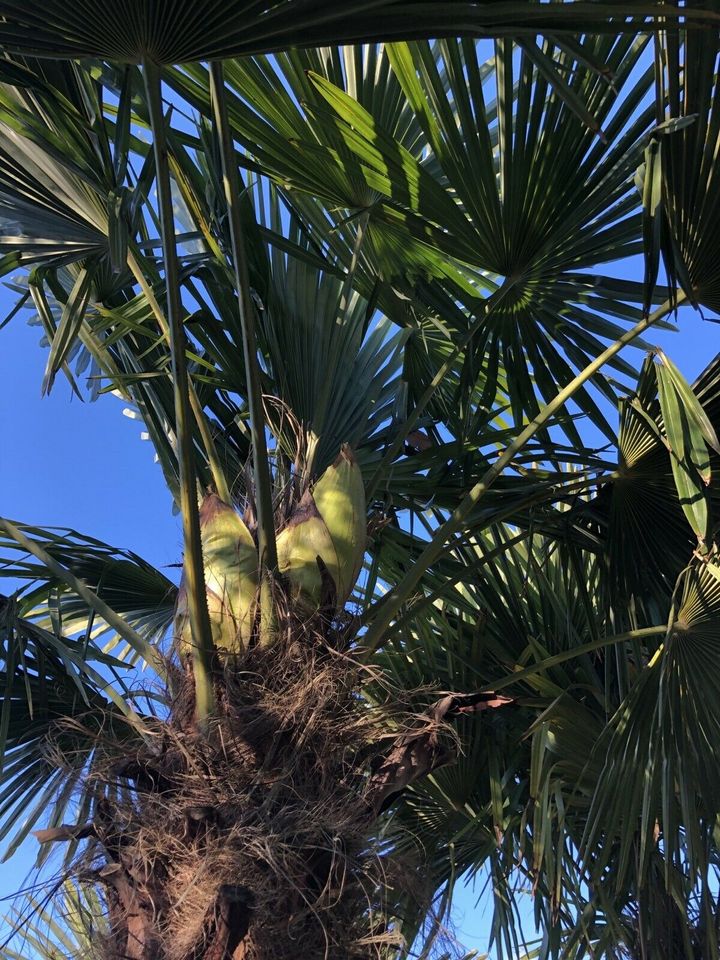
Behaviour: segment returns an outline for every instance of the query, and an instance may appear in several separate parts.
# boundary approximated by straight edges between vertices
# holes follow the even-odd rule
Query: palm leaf
[[[28,894],[16,902],[7,920],[12,932],[3,947],[2,956],[8,960],[23,960],[29,950],[40,960],[57,960],[61,956],[70,960],[98,960],[98,944],[110,933],[104,918],[104,905],[97,892],[87,885],[83,886],[66,880],[60,893],[51,900],[40,894]]]
[[[700,501],[714,523],[717,512],[717,476],[713,474],[709,483],[698,474],[690,459],[691,451],[689,447],[687,467],[678,458],[678,447],[671,453],[672,444],[663,413],[662,405],[658,396],[656,363],[649,357],[644,366],[634,395],[620,402],[619,459],[617,471],[589,502],[578,504],[574,512],[580,524],[600,537],[600,548],[605,556],[610,576],[605,588],[613,601],[618,601],[620,609],[634,597],[634,602],[655,604],[659,613],[669,601],[678,575],[688,562],[694,547],[693,524],[697,505]],[[705,431],[718,425],[717,389],[718,361],[716,357],[693,385],[691,393],[703,414]],[[707,467],[716,468],[717,458],[711,455]],[[693,407],[684,399],[681,408],[691,411]],[[676,475],[681,470],[681,487],[677,486]],[[682,416],[676,400],[675,416]]]
[[[656,281],[661,257],[664,263],[671,286],[680,285],[692,304],[720,313],[720,274],[718,270],[717,237],[712,227],[720,208],[720,191],[713,170],[713,159],[720,143],[718,108],[720,101],[720,81],[718,77],[718,34],[716,28],[699,32],[670,30],[656,38],[656,69],[658,93],[657,129],[639,177],[643,190],[646,243],[646,285],[648,299]]]
[[[71,263],[90,257],[101,258],[108,255],[108,218],[106,204],[108,189],[90,170],[97,167],[97,158],[89,155],[89,140],[83,142],[79,132],[88,125],[70,102],[51,92],[41,78],[27,70],[23,87],[9,87],[0,65],[0,75],[5,81],[0,88],[0,155],[2,162],[0,189],[4,211],[0,249],[9,250],[2,263],[3,274],[20,266],[38,263],[60,265]],[[52,102],[52,121],[43,124],[39,118]],[[59,145],[64,142],[68,145],[64,151]]]
[[[311,4],[303,0],[259,4],[253,0],[228,0],[221,4],[198,4],[183,0],[167,0],[160,11],[148,0],[135,0],[120,11],[110,0],[74,0],[71,10],[57,0],[49,0],[39,13],[14,0],[5,0],[0,5],[0,16],[4,17],[3,42],[7,49],[56,58],[75,59],[89,57],[135,62],[145,57],[159,63],[187,62],[274,51],[292,46],[321,46],[328,43],[356,43],[464,33],[483,36],[556,30],[599,32],[635,28],[649,17],[688,16],[711,23],[715,18],[708,10],[664,5],[661,13],[649,9],[644,3],[631,2],[617,12],[613,3],[605,6],[602,11],[569,1],[550,8],[531,2],[517,4],[497,0],[487,8],[473,2],[429,3],[413,0],[348,0],[340,11],[332,0],[320,0]]]
[[[713,558],[694,562],[681,577],[679,595],[668,626],[666,641],[647,666],[639,671],[637,679],[597,746],[595,755],[605,758],[603,776],[594,797],[585,840],[586,857],[597,856],[600,867],[606,866],[611,855],[617,859],[612,872],[613,882],[622,887],[630,870],[639,875],[638,884],[649,875],[656,851],[661,849],[665,863],[664,884],[669,891],[673,868],[682,865],[685,881],[680,909],[687,910],[697,884],[705,885],[712,866],[713,833],[715,829],[718,761],[713,755],[718,738],[718,697],[714,673],[706,668],[718,642],[718,604],[720,573]],[[607,788],[618,776],[625,785],[622,795]],[[600,830],[604,838],[600,849]]]
[[[626,637],[612,653],[602,651],[602,644],[611,642],[598,588],[603,576],[603,566],[586,554],[560,547],[551,540],[497,528],[457,551],[466,563],[466,574],[453,590],[446,571],[443,596],[405,620],[402,630],[377,657],[398,687],[432,683],[441,688],[464,691],[493,688],[530,663],[537,670],[519,673],[512,690],[518,699],[516,704],[458,721],[462,750],[456,762],[435,772],[398,803],[391,826],[410,859],[420,846],[429,860],[433,886],[452,886],[459,877],[487,872],[495,890],[493,931],[499,956],[517,956],[523,941],[520,905],[530,885],[534,890],[535,922],[544,936],[545,956],[560,955],[566,945],[589,951],[606,942],[630,942],[632,931],[629,918],[621,916],[626,900],[605,903],[602,894],[588,896],[587,884],[600,884],[592,865],[578,863],[577,851],[591,802],[603,774],[602,756],[591,752],[605,725],[605,703],[622,682],[624,661],[633,662],[634,643]],[[659,625],[647,636],[661,636],[665,628]],[[587,640],[596,649],[580,652]]]
[[[622,90],[626,103],[608,125],[606,146],[599,144],[554,91],[524,50],[516,68],[511,45],[498,43],[489,73],[478,60],[478,48],[467,41],[446,41],[436,45],[395,45],[389,57],[441,170],[435,177],[390,138],[364,110],[325,82],[317,81],[318,90],[342,119],[338,128],[370,186],[386,196],[389,207],[405,209],[444,229],[446,237],[433,239],[451,252],[494,276],[509,277],[510,293],[492,313],[474,343],[475,350],[487,357],[499,353],[508,372],[516,417],[535,410],[534,389],[546,400],[555,394],[557,384],[566,382],[573,365],[583,366],[604,338],[618,334],[620,328],[604,316],[609,310],[622,319],[640,316],[628,306],[610,307],[609,300],[637,300],[641,289],[604,277],[591,280],[582,269],[636,251],[638,220],[628,216],[638,204],[627,178],[649,120],[648,110],[634,111],[653,81],[651,71],[622,87],[643,54],[643,42],[595,40],[594,51],[616,76],[613,91],[594,74],[566,62],[578,92],[604,122]],[[577,402],[607,431],[607,427],[589,397],[582,393]],[[544,129],[561,129],[564,149],[559,159]],[[414,220],[407,218],[406,226],[412,234]],[[466,86],[466,74],[475,80]]]
[[[505,275],[507,291],[473,339],[473,349],[464,358],[468,376],[503,365],[510,373],[515,416],[537,409],[537,392],[545,400],[608,339],[618,335],[623,323],[637,319],[644,290],[636,283],[597,275],[596,263],[617,260],[639,250],[640,231],[639,200],[628,178],[638,164],[653,112],[642,104],[652,85],[651,68],[634,77],[633,66],[644,62],[645,41],[594,39],[585,46],[615,77],[613,88],[566,52],[546,47],[564,63],[578,96],[591,105],[606,128],[606,145],[597,141],[524,50],[515,66],[511,45],[498,44],[495,57],[483,64],[480,49],[470,41],[390,47],[387,56],[394,69],[390,74],[381,56],[366,55],[343,70],[335,57],[296,53],[271,61],[242,61],[228,68],[227,77],[236,94],[230,100],[230,114],[237,137],[289,195],[291,204],[318,234],[327,234],[329,222],[308,195],[322,198],[336,229],[328,236],[333,251],[349,262],[350,246],[344,241],[343,220],[364,210],[369,220],[362,256],[371,282],[377,277],[382,306],[391,318],[408,323],[407,305],[463,333],[485,307],[482,293]],[[204,112],[203,69],[199,66],[170,74],[174,88]],[[398,82],[410,106],[381,109],[380,79],[373,84],[367,74],[374,69],[396,105]],[[591,394],[579,392],[579,407],[610,435],[610,429]],[[550,130],[562,129],[562,159],[554,157]],[[321,68],[322,76],[301,77],[299,68]],[[593,382],[610,397],[612,389],[601,375]],[[536,118],[522,137],[516,134],[526,118]],[[343,94],[342,88],[363,93],[361,102]],[[616,368],[627,374],[632,369],[620,359]],[[366,283],[362,263],[357,283]],[[476,78],[468,88],[466,73]],[[525,189],[539,179],[543,186]],[[300,99],[309,119],[297,107]]]
[[[174,583],[133,552],[121,550],[67,529],[49,530],[24,525],[21,529],[48,555],[87,587],[111,609],[150,647],[161,647],[172,618],[177,590]],[[120,634],[98,614],[92,617],[86,601],[73,590],[64,579],[31,554],[10,535],[4,532],[0,540],[0,575],[23,584],[23,615],[32,620],[42,629],[53,629],[53,619],[72,635],[81,630],[89,636],[104,637],[110,650],[123,642]]]
[[[0,838],[7,843],[4,857],[9,857],[40,822],[51,828],[57,827],[66,819],[88,816],[94,790],[86,778],[94,765],[100,737],[116,744],[118,756],[139,736],[129,689],[125,684],[126,664],[99,650],[87,637],[75,640],[20,616],[17,608],[27,605],[24,597],[2,599],[2,664],[0,681],[3,697],[0,729],[3,763],[0,775]],[[67,856],[72,857],[77,844],[71,844]]]

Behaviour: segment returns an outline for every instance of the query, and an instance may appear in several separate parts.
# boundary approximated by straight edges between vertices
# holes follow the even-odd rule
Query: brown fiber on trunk
[[[87,837],[87,849],[77,870],[103,890],[109,931],[99,954],[106,960],[356,960],[393,957],[402,941],[393,921],[399,902],[415,902],[418,911],[428,907],[420,863],[396,863],[391,846],[375,844],[376,817],[408,786],[454,756],[454,737],[447,722],[454,714],[503,705],[507,700],[488,694],[446,695],[417,716],[405,705],[412,699],[386,687],[378,673],[360,665],[347,648],[345,636],[320,618],[302,622],[288,615],[280,642],[270,649],[256,649],[218,664],[216,691],[218,711],[206,735],[195,729],[192,675],[187,673],[167,719],[155,721],[149,741],[119,754],[109,749],[104,773],[93,785],[97,798],[92,822],[40,832],[43,843]],[[373,690],[374,708],[359,693],[368,682]]]

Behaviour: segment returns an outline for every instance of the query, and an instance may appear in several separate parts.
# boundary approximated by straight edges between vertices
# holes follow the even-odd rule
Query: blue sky
[[[26,323],[29,312],[18,315],[0,334],[0,431],[3,438],[0,453],[0,512],[6,517],[34,524],[68,526],[118,546],[130,546],[158,566],[179,560],[183,543],[179,520],[171,511],[171,499],[165,487],[160,467],[153,462],[153,448],[141,439],[142,424],[123,415],[124,404],[111,395],[104,396],[94,403],[80,401],[71,391],[67,381],[60,375],[50,395],[42,398],[40,392],[46,352],[39,346],[42,330]],[[0,317],[6,314],[12,301],[5,291],[0,296]]]

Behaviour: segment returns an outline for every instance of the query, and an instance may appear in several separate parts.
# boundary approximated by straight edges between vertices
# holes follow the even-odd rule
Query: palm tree
[[[716,308],[712,161],[718,140],[717,13],[700,8],[678,29],[671,6],[651,25],[641,4],[622,28],[575,4],[495,6],[492,22],[476,3],[452,5],[466,36],[456,40],[444,7],[415,3],[333,4],[208,4],[202,31],[194,4],[168,3],[161,19],[137,2],[120,22],[114,4],[89,3],[45,4],[41,15],[0,1],[7,56],[0,63],[0,186],[5,214],[3,270],[27,269],[21,300],[32,302],[50,340],[45,388],[63,371],[78,388],[86,366],[140,412],[183,518],[186,550],[181,588],[134,554],[80,535],[0,520],[5,572],[24,583],[2,606],[4,662],[2,828],[11,852],[35,829],[43,860],[55,842],[65,845],[71,918],[94,913],[94,935],[58,949],[93,956],[142,958],[397,957],[422,935],[425,957],[437,949],[455,878],[487,866],[492,878],[497,948],[508,957],[519,951],[516,884],[533,888],[541,956],[717,956],[717,680],[706,664],[716,649],[720,574],[714,546],[717,363],[691,389],[665,354],[653,352],[639,373],[620,351],[684,302]],[[646,281],[618,280],[611,265],[645,250]],[[589,447],[579,420],[589,420],[611,446]],[[668,267],[669,290],[656,286],[660,257]],[[608,421],[610,403],[620,406],[619,434]],[[369,41],[369,46],[317,48],[319,43]]]

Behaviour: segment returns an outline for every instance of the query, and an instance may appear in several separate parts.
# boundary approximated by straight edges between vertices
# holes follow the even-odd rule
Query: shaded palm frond
[[[666,640],[647,665],[639,669],[636,680],[593,752],[603,763],[603,774],[594,796],[584,840],[585,858],[603,868],[614,860],[607,882],[622,889],[630,872],[639,886],[655,867],[658,853],[662,853],[663,888],[671,895],[674,882],[680,881],[676,902],[688,923],[691,904],[714,872],[717,782],[718,760],[714,755],[720,722],[715,673],[707,668],[718,642],[720,571],[713,557],[694,561],[681,578],[677,601],[668,625]],[[711,929],[702,956],[710,956],[717,951],[716,935]],[[685,942],[680,956],[693,956],[691,943]],[[623,791],[609,789],[610,783],[624,783]]]
[[[148,644],[159,647],[165,638],[172,618],[177,590],[176,584],[133,552],[115,548],[67,529],[44,529],[22,525],[21,529],[90,589],[139,633]],[[121,638],[100,616],[93,616],[82,598],[7,534],[0,539],[0,576],[22,583],[21,612],[43,630],[59,629],[72,636],[82,631],[87,641],[103,636],[109,650],[119,645]]]
[[[318,47],[329,42],[353,43],[457,34],[488,35],[564,30],[574,33],[638,28],[648,22],[648,8],[643,3],[626,3],[614,18],[607,15],[615,9],[612,3],[600,13],[575,2],[565,2],[552,9],[531,1],[518,5],[496,1],[486,8],[474,2],[429,3],[416,0],[349,0],[340,11],[332,0],[322,0],[310,6],[303,0],[259,4],[245,0],[227,0],[222,4],[196,4],[183,0],[167,0],[160,11],[148,0],[135,0],[121,11],[109,0],[75,0],[71,13],[57,0],[50,0],[39,14],[15,0],[6,0],[0,6],[3,21],[3,44],[10,50],[33,53],[57,59],[91,57],[134,62],[144,58],[173,63],[275,51],[298,46]],[[715,19],[709,10],[667,4],[657,16],[692,16],[701,22]]]
[[[637,179],[643,195],[646,275],[646,307],[657,279],[661,259],[664,264],[671,288],[679,285],[694,306],[720,313],[720,278],[717,231],[713,228],[720,210],[720,190],[715,169],[715,161],[720,143],[718,108],[720,104],[720,82],[718,70],[718,29],[711,28],[697,33],[669,28],[655,38],[657,93],[657,129],[648,147]]]
[[[468,563],[465,575],[452,592],[448,587],[434,603],[407,617],[402,631],[377,656],[397,684],[433,683],[452,690],[502,689],[517,698],[511,705],[462,718],[457,727],[463,749],[453,764],[436,770],[396,805],[389,830],[410,857],[420,849],[429,860],[434,884],[451,887],[460,877],[486,876],[493,889],[495,946],[501,956],[518,956],[523,940],[521,903],[531,889],[534,894],[534,920],[544,936],[540,957],[561,956],[566,946],[590,950],[613,938],[616,946],[633,938],[632,923],[621,914],[627,901],[587,893],[600,876],[580,861],[578,851],[590,806],[602,776],[602,757],[591,754],[606,725],[606,703],[618,702],[637,650],[654,649],[665,628],[659,624],[636,636],[612,637],[612,620],[604,618],[598,586],[604,573],[601,563],[574,549],[566,550],[546,538],[497,529],[457,552]]]
[[[20,616],[17,610],[27,603],[23,594],[2,599],[2,659],[0,685],[3,691],[2,716],[0,727],[3,763],[0,775],[0,838],[6,843],[4,857],[10,857],[32,830],[41,824],[49,829],[59,828],[65,820],[82,824],[88,818],[93,802],[92,770],[99,741],[113,745],[118,757],[140,736],[141,722],[133,705],[132,681],[123,662],[100,650],[88,636],[71,637]],[[78,842],[72,842],[66,855],[73,857]],[[57,625],[60,614],[55,610],[53,619]]]
[[[610,602],[620,611],[636,603],[649,604],[659,615],[668,605],[677,577],[690,559],[698,536],[704,539],[717,522],[718,502],[717,456],[709,451],[699,426],[694,427],[695,434],[691,437],[691,415],[698,404],[707,422],[704,429],[713,431],[719,427],[717,398],[718,358],[714,359],[691,387],[681,382],[682,399],[668,383],[661,400],[658,387],[659,379],[670,380],[679,373],[667,366],[667,357],[660,363],[650,356],[644,365],[635,394],[620,402],[619,461],[617,470],[590,501],[577,504],[572,519],[598,537],[598,545],[606,560],[608,576],[604,586]]]

